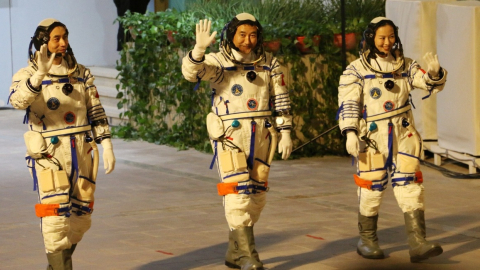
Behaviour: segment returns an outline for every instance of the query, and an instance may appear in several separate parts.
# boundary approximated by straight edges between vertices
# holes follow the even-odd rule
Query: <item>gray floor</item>
[[[319,157],[284,161],[274,161],[269,184],[268,203],[255,227],[257,248],[267,269],[480,269],[480,199],[480,180],[462,180],[447,178],[437,171],[422,166],[425,181],[427,210],[426,214],[428,239],[440,242],[445,250],[442,255],[418,264],[410,264],[403,223],[403,216],[395,201],[391,187],[387,191],[381,209],[378,235],[388,258],[381,260],[366,260],[356,254],[357,228],[356,188],[351,175],[355,172],[350,158],[330,157]],[[117,139],[113,141],[117,161],[115,172],[104,176],[103,163],[99,173],[92,227],[76,250],[74,256],[74,269],[129,269],[146,270],[155,269],[228,269],[223,263],[228,233],[220,196],[216,194],[217,174],[208,168],[212,157],[194,150],[178,151],[174,148],[139,142],[128,142]],[[0,110],[0,206],[0,270],[45,269],[46,262],[39,225],[33,209],[37,196],[25,164],[23,134],[27,127],[22,125],[24,111]],[[468,169],[459,167],[460,172]]]

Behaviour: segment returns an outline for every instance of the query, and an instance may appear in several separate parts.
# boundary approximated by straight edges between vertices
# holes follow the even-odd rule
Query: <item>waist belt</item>
[[[231,114],[224,115],[218,116],[222,119],[221,120],[225,121],[229,120],[247,118],[253,118],[258,117],[271,116],[273,112],[269,111],[256,111],[254,112],[235,113]]]
[[[84,132],[92,130],[90,125],[86,125],[84,126],[83,126],[67,128],[59,130],[49,131],[43,132],[41,133],[44,138],[52,137],[55,136],[70,135]]]
[[[404,113],[410,110],[411,109],[411,105],[409,104],[407,105],[402,107],[395,110],[379,114],[372,116],[367,117],[366,120],[368,122],[376,121],[393,117],[400,114]]]

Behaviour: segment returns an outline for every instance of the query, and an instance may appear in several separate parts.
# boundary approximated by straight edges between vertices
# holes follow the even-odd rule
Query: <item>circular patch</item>
[[[73,112],[68,112],[64,115],[64,119],[67,124],[71,124],[75,123],[76,116],[75,115]]]
[[[394,109],[395,107],[394,103],[391,101],[386,101],[383,105],[385,111],[390,111]]]
[[[392,80],[388,80],[384,83],[384,87],[389,91],[393,89],[395,85],[395,84]]]
[[[233,95],[238,96],[240,96],[243,92],[243,87],[241,85],[237,84],[233,85],[233,86],[231,90]]]
[[[53,97],[49,99],[48,99],[47,103],[47,107],[51,110],[55,110],[59,108],[60,104],[60,102],[57,98]]]
[[[379,99],[381,97],[382,93],[382,92],[379,88],[375,87],[371,89],[370,90],[370,96],[374,99]]]
[[[74,88],[73,87],[70,83],[67,83],[63,85],[62,90],[63,93],[68,96],[69,95],[72,93]]]
[[[254,99],[252,98],[248,100],[247,103],[248,109],[254,111],[252,110],[256,110],[258,106],[258,102]]]
[[[253,82],[256,79],[257,75],[255,71],[251,70],[252,71],[247,72],[246,77],[249,82]]]

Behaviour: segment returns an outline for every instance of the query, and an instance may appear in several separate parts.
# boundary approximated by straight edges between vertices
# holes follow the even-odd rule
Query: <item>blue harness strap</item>
[[[197,75],[197,82],[194,88],[194,91],[197,91],[199,87],[201,82],[201,78]]]
[[[343,109],[343,107],[344,103],[342,101],[342,103],[337,111],[335,119],[336,120],[338,121],[339,119],[340,114]]]
[[[251,122],[252,127],[251,132],[250,151],[249,156],[247,160],[247,164],[248,168],[253,169],[254,159],[255,141],[256,123],[253,119]]]
[[[217,150],[217,140],[212,141],[214,142],[214,155],[210,165],[210,169],[212,169],[216,159],[218,153]]]
[[[12,89],[12,90],[9,95],[7,99],[7,104],[9,104],[9,102],[10,98],[15,91],[15,89]]]
[[[262,185],[258,182],[260,184],[252,184],[244,185],[240,185],[240,181],[239,184],[236,188],[239,194],[254,194],[262,192],[265,192],[269,190],[269,188],[263,185]]]
[[[373,79],[378,77],[381,78],[395,78],[395,75],[390,73],[388,74],[381,74],[377,76],[376,74],[369,74],[364,76],[364,79]],[[401,73],[401,77],[408,77],[408,74],[406,73]]]
[[[385,166],[384,168],[386,169],[392,166],[393,160],[393,138],[393,131],[394,133],[393,127],[393,123],[389,122],[388,125],[388,152],[389,150],[388,156],[386,160]]]
[[[25,157],[29,164],[31,161],[31,166],[30,168],[27,164],[27,167],[32,169],[33,183],[33,191],[36,191],[38,187],[38,179],[36,174],[35,163],[35,159],[34,159],[30,156]]]
[[[76,183],[77,182],[79,169],[78,168],[78,162],[76,150],[75,137],[76,136],[72,135],[70,136],[71,148],[72,166],[70,175],[69,180],[71,187],[74,187]],[[76,175],[75,180],[75,182],[73,182],[74,175]],[[72,190],[69,192],[73,192],[73,188]]]
[[[72,208],[76,208],[84,212],[88,213],[92,213],[93,211],[93,209],[89,207],[77,204],[72,202]],[[84,213],[76,211],[78,212],[75,213],[79,216],[80,216]]]
[[[30,107],[29,105],[26,109],[26,112],[24,117],[23,124],[28,124],[29,120]]]
[[[56,82],[61,83],[69,83],[71,82],[71,78],[60,78],[62,79],[58,79],[58,81],[54,81]],[[42,80],[42,85],[49,85],[54,83],[55,82],[52,80],[44,80],[43,82]],[[79,77],[76,77],[72,79],[75,79],[80,82],[84,82],[85,81],[84,79]]]
[[[414,176],[409,176],[407,177],[393,178],[392,181],[392,187],[398,186],[402,186],[410,184],[410,183],[415,181],[418,179]],[[402,185],[397,182],[404,182],[403,185]]]

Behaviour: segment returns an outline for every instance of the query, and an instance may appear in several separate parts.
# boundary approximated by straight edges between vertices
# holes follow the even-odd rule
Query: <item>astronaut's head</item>
[[[69,48],[68,35],[68,30],[64,24],[55,19],[50,18],[42,20],[39,24],[32,38],[33,45],[37,51],[38,51],[42,45],[47,44],[48,50],[48,56],[52,53],[56,53],[56,57],[63,57],[66,53]]]
[[[62,58],[66,60],[69,68],[69,73],[74,72],[77,68],[77,63],[69,43],[68,38],[69,33],[67,28],[64,24],[53,18],[49,18],[41,21],[37,27],[29,45],[29,59],[35,66],[38,52],[41,46],[46,44],[48,49],[48,56],[55,52],[54,63],[58,64],[62,62]],[[34,46],[37,52],[33,53],[32,50],[32,46]]]
[[[262,28],[260,24],[253,15],[246,13],[239,14],[229,23],[227,31],[227,39],[229,44],[232,48],[245,54],[247,54],[258,49],[257,44],[261,46],[262,32]]]
[[[225,25],[222,35],[221,47],[223,52],[230,58],[232,58],[231,51],[233,49],[244,54],[248,54],[253,52],[258,56],[262,58],[264,53],[263,48],[263,32],[262,27],[256,18],[252,15],[248,13],[240,13],[233,18],[230,22]],[[233,61],[235,61],[233,56]]]
[[[367,27],[364,33],[365,45],[364,51],[369,50],[369,58],[376,58],[377,55],[381,57],[386,57],[390,52],[394,57],[403,56],[403,50],[398,33],[398,29],[393,22],[387,18],[383,17],[378,17],[373,19]]]

